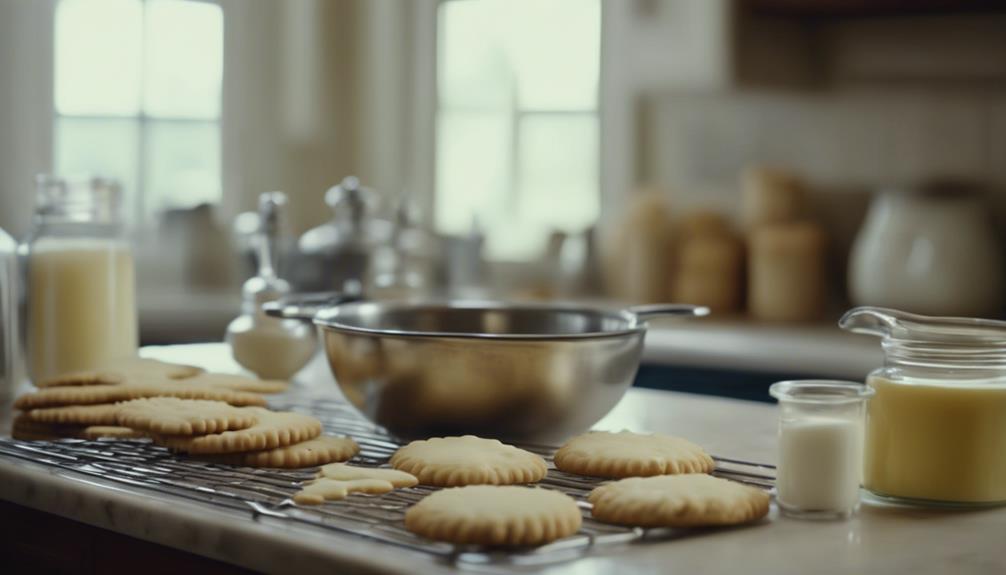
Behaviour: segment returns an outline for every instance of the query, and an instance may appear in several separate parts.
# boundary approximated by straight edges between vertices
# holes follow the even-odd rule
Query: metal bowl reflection
[[[423,437],[469,433],[491,437],[552,442],[583,431],[598,421],[619,401],[637,373],[646,327],[644,316],[659,313],[702,316],[703,308],[668,306],[611,310],[562,305],[454,302],[441,304],[358,302],[325,308],[312,317],[321,330],[327,358],[343,395],[368,418],[400,437]]]

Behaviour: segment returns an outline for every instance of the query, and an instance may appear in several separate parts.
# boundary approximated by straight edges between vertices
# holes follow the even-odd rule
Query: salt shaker
[[[286,195],[280,191],[261,194],[259,208],[261,224],[257,240],[258,262],[259,270],[257,275],[246,281],[242,289],[243,299],[242,315],[231,322],[227,329],[226,340],[231,346],[233,358],[240,364],[263,378],[278,379],[289,379],[311,359],[316,349],[316,342],[313,326],[294,320],[288,320],[267,316],[262,310],[262,304],[279,299],[291,292],[288,283],[276,274],[276,259],[281,214],[286,202]]]
[[[865,406],[874,391],[867,386],[852,382],[821,380],[780,381],[770,387],[770,394],[779,400],[780,411],[779,434],[779,453],[776,484],[777,501],[784,515],[812,519],[839,519],[851,517],[858,510],[863,472],[863,434]]]

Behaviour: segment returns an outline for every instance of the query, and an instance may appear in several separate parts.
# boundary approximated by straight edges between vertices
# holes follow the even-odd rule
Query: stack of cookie
[[[95,370],[70,373],[35,383],[39,390],[19,397],[13,405],[22,412],[15,417],[12,433],[14,438],[32,440],[71,437],[95,438],[100,437],[135,437],[135,432],[118,424],[116,403],[140,398],[165,397],[221,401],[234,406],[263,406],[267,403],[263,394],[276,393],[285,390],[288,384],[282,381],[259,380],[238,375],[207,373],[200,368],[136,357],[117,361]]]
[[[266,405],[265,393],[279,393],[287,388],[287,382],[252,379],[238,375],[206,373],[200,368],[140,358],[129,358],[106,365],[100,369],[69,373],[34,383],[40,389],[17,398],[13,406],[23,411],[15,417],[12,434],[16,439],[53,439],[63,437],[134,437],[137,433],[118,424],[116,403],[144,397],[174,397],[223,401],[232,405]]]
[[[124,438],[149,437],[153,442],[178,452],[190,454],[213,461],[238,465],[287,468],[310,467],[349,459],[359,451],[353,439],[322,435],[322,424],[316,418],[292,412],[275,412],[265,408],[265,394],[286,390],[287,382],[255,379],[237,375],[207,373],[195,367],[133,357],[92,371],[69,374],[39,383],[40,390],[18,398],[14,406],[23,410],[14,421],[13,436],[18,439],[99,438],[103,437]]]
[[[313,417],[295,412],[278,412],[255,406],[240,407],[217,401],[182,399],[170,397],[157,397],[132,400],[117,405],[116,424],[150,437],[154,443],[176,451],[220,463],[246,466],[288,468],[312,467],[328,463],[349,460],[360,449],[352,439],[323,435],[321,422]]]

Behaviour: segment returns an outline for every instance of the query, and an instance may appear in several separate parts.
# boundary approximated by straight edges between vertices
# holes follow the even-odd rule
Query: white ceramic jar
[[[1003,308],[1004,284],[1003,255],[986,210],[980,200],[973,195],[925,192],[914,193],[890,190],[876,197],[854,244],[850,258],[849,287],[852,300],[855,304],[890,307],[928,315],[985,317],[998,315]]]

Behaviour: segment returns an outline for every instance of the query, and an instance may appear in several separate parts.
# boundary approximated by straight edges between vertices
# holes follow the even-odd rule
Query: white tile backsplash
[[[739,173],[750,164],[766,164],[789,169],[803,176],[811,186],[815,211],[828,229],[837,252],[836,269],[844,267],[843,260],[865,211],[869,193],[890,185],[911,185],[932,177],[954,176],[976,181],[991,190],[988,199],[1006,242],[1006,91],[907,88],[820,92],[766,91],[738,91],[715,94],[665,94],[645,99],[646,141],[642,141],[639,181],[653,183],[669,191],[673,208],[679,214],[694,209],[716,209],[735,217],[739,215]]]
[[[649,98],[647,116],[654,122],[642,151],[646,156],[640,180],[657,182],[676,190],[736,185],[738,173],[748,164],[765,163],[792,169],[816,184],[871,188],[887,184],[911,183],[937,176],[959,176],[1006,188],[1006,91],[944,92],[907,89],[871,92],[799,93],[736,92],[721,94],[669,94]]]

